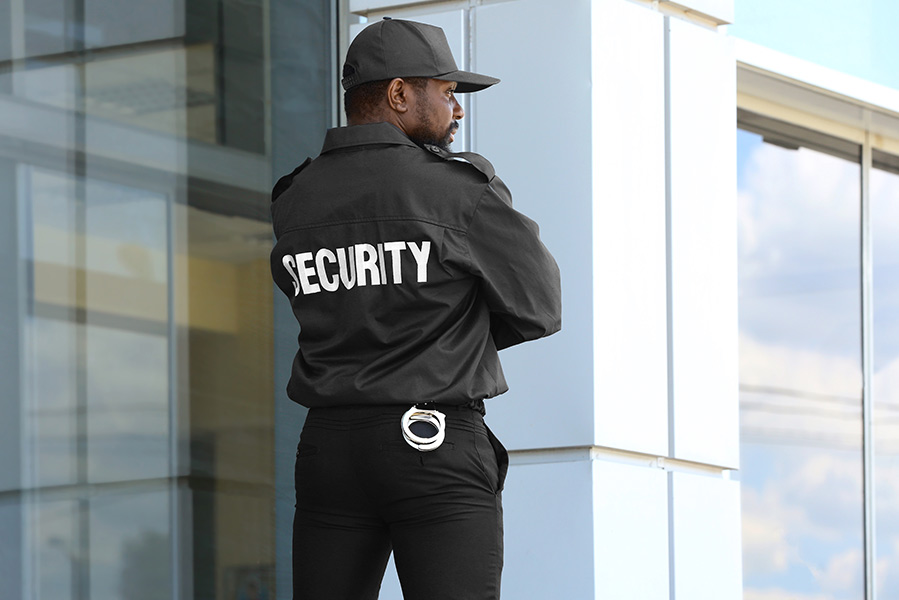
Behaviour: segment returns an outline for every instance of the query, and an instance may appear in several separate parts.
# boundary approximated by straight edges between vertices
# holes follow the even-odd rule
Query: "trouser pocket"
[[[509,458],[508,451],[485,423],[488,438],[495,454],[498,466],[498,476],[497,493],[502,492],[509,465]]]

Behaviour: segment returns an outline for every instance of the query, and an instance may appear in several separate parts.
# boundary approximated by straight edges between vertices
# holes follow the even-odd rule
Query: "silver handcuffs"
[[[412,447],[422,452],[436,450],[445,440],[445,415],[438,410],[424,409],[413,406],[402,416],[401,425],[404,440]],[[436,433],[430,437],[422,437],[414,433],[411,429],[411,425],[417,422],[425,422],[436,429]]]

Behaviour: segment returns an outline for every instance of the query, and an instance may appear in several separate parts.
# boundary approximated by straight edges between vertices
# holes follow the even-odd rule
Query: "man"
[[[502,489],[509,455],[483,422],[484,400],[508,390],[496,351],[560,329],[560,285],[557,265],[540,240],[536,224],[512,208],[510,193],[484,158],[470,153],[453,154],[447,151],[464,113],[454,94],[482,90],[500,80],[458,70],[441,28],[408,21],[386,19],[363,29],[348,50],[343,80],[349,126],[328,131],[321,154],[278,181],[273,191],[273,224],[277,242],[271,255],[274,281],[289,298],[300,327],[299,346],[288,387],[289,398],[310,408],[297,450],[293,560],[295,600],[375,600],[391,550],[406,600],[474,600],[499,598],[502,563]]]

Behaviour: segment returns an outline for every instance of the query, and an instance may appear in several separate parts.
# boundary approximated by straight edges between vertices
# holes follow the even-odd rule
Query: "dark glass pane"
[[[0,433],[0,596],[27,599],[238,599],[256,591],[276,597],[274,305],[269,259],[272,240],[268,199],[273,177],[289,171],[320,144],[332,112],[331,0],[299,3],[255,0],[155,0],[137,3],[102,0],[22,0],[0,12],[0,104],[7,127],[0,135],[0,260],[3,357]],[[297,410],[278,384],[281,435],[287,440],[298,435]],[[281,496],[293,495],[292,439],[281,448]],[[289,522],[280,524],[282,573],[289,573]],[[271,152],[273,125],[280,128],[277,165]],[[286,334],[295,345],[294,319],[288,312]]]

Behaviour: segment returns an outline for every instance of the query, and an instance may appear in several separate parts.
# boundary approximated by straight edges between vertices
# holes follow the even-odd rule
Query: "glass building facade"
[[[295,335],[296,326],[277,313],[269,271],[271,234],[268,197],[272,181],[318,150],[325,129],[332,124],[336,12],[329,1],[178,0],[126,3],[103,0],[12,0],[0,6],[0,257],[2,322],[0,420],[0,596],[13,599],[275,598],[278,586],[277,550],[290,530],[274,526],[292,507],[292,456],[276,437],[295,438],[300,411],[283,398],[283,372],[275,372],[274,351]]]
[[[896,289],[899,157],[871,146],[877,135],[839,136],[740,110],[738,135],[741,463],[744,598],[780,598],[850,600],[898,597],[899,589],[899,533],[895,498],[899,485],[897,465],[897,363],[899,304]]]

